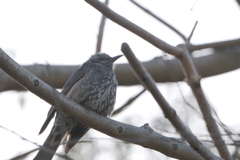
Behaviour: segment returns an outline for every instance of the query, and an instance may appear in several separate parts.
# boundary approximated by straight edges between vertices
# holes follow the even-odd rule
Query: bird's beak
[[[117,56],[113,57],[112,56],[111,61],[114,62],[119,58],[123,56],[124,55],[119,55]]]

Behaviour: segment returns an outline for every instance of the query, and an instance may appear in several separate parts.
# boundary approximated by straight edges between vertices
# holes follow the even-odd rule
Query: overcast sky
[[[0,29],[0,47],[19,63],[23,65],[40,63],[41,64],[58,64],[73,65],[80,64],[87,60],[89,56],[95,52],[96,41],[99,23],[102,15],[84,1],[80,0],[72,0],[68,1],[60,0],[43,0],[39,1],[27,0],[0,0],[0,18],[1,22]],[[198,44],[239,38],[240,34],[239,7],[234,0],[213,0],[209,1],[205,0],[168,0],[170,1],[160,0],[143,1],[137,0],[149,9],[174,26],[187,36],[189,35],[196,21],[199,22],[192,38],[192,44]],[[0,125],[4,126],[33,141],[41,144],[48,134],[49,129],[42,135],[38,137],[38,132],[46,116],[48,110],[50,106],[42,100],[28,92],[24,93],[10,91],[8,92],[0,93],[1,106],[0,111]],[[240,132],[236,127],[240,125],[239,112],[240,104],[239,100],[240,90],[240,71],[236,70],[225,74],[208,78],[202,80],[203,87],[210,102],[217,110],[221,119],[235,131]],[[102,51],[107,53],[112,56],[122,54],[120,50],[121,44],[125,42],[129,43],[131,47],[137,55],[140,60],[146,61],[162,54],[160,50],[138,37],[123,28],[108,20],[106,25],[103,42]],[[140,10],[127,0],[110,1],[110,6],[113,10],[147,30],[166,42],[175,46],[182,42],[181,38],[162,24]],[[141,126],[151,120],[151,116],[158,116],[163,114],[157,105],[148,93],[145,93],[141,99],[137,100],[129,111],[122,116],[115,117],[116,120],[124,121],[125,117],[138,110],[134,115],[144,117],[133,122],[133,125]],[[36,147],[30,143],[22,140],[19,137],[0,128],[0,133],[1,149],[0,159],[7,159]],[[118,107],[130,97],[141,90],[141,85],[129,88],[123,87],[119,87],[116,107]],[[168,100],[176,96],[180,96],[177,87],[167,85],[163,84],[158,86]],[[180,84],[186,97],[191,92],[185,84]],[[135,106],[146,106],[146,101],[150,102],[151,108],[141,107],[141,110]],[[125,63],[128,61],[123,57],[118,60],[118,63]],[[20,103],[23,104],[21,108]]]

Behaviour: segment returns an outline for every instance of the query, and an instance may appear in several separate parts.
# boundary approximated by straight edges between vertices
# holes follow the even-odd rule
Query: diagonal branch
[[[121,16],[112,10],[107,6],[103,3],[97,0],[84,0],[91,5],[103,14],[108,18],[114,22],[125,28],[135,34],[142,38],[156,47],[170,54],[177,56],[179,55],[179,49],[175,47],[174,47],[158,38],[152,34],[142,28],[131,22],[125,18]]]
[[[141,62],[137,59],[127,43],[123,43],[121,49],[124,54],[128,60],[134,72],[145,88],[149,90],[149,91],[155,99],[163,111],[165,116],[173,125],[184,139],[188,140],[187,141],[191,146],[193,148],[207,160],[211,160],[218,159],[215,155],[200,142],[192,133],[188,127],[186,127],[180,118],[176,113],[176,112],[169,104],[162,95],[158,89],[155,82],[151,76]]]
[[[96,49],[96,53],[102,52],[101,51],[102,42],[104,30],[106,19],[106,18],[103,14],[102,17],[99,28],[98,36]],[[106,0],[105,3],[107,6],[109,2],[109,0]]]
[[[203,160],[203,158],[195,151],[190,147],[184,143],[175,139],[166,137],[153,131],[147,124],[141,127],[137,127],[112,120],[106,117],[100,115],[90,110],[88,110],[74,101],[68,98],[54,89],[32,74],[18,64],[12,59],[0,48],[0,68],[6,72],[10,76],[24,87],[64,113],[74,118],[80,122],[93,128],[112,137],[148,148],[155,150],[164,154],[169,157],[176,158],[182,160]]]
[[[224,141],[221,136],[220,131],[211,113],[211,107],[206,98],[200,83],[201,78],[198,73],[195,67],[190,54],[186,46],[184,45],[180,45],[183,51],[183,53],[180,59],[185,75],[186,73],[185,77],[187,78],[187,81],[192,90],[200,108],[207,126],[208,130],[221,157],[225,159],[226,160],[231,160],[231,157],[226,145]]]
[[[134,102],[140,95],[146,91],[146,89],[143,89],[142,91],[133,97],[132,97],[129,99],[128,100],[125,104],[113,112],[112,116],[114,116],[118,114],[124,110],[131,104],[133,103],[131,102]]]
[[[134,0],[130,0],[131,2],[137,6],[150,15],[165,25],[181,37],[184,41],[184,43],[187,39],[186,38],[181,32],[171,25],[156,15],[149,10],[142,6]]]

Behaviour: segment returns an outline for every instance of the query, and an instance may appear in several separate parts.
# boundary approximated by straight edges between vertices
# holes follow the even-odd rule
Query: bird
[[[84,107],[97,113],[103,116],[110,116],[113,110],[115,104],[116,98],[116,92],[118,84],[116,77],[114,73],[113,64],[116,60],[123,55],[120,55],[112,57],[105,53],[95,53],[73,73],[65,83],[61,92],[62,94],[78,103]],[[68,153],[71,148],[75,145],[90,128],[90,127],[77,121],[73,118],[65,114],[53,106],[51,106],[46,119],[39,133],[40,135],[45,130],[49,123],[55,116],[55,120],[52,128],[47,138],[37,154],[33,160],[51,160],[62,141],[64,140],[65,144],[65,153]]]

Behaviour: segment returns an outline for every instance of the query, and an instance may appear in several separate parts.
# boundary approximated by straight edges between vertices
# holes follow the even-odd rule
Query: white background
[[[101,17],[101,14],[83,0],[72,0],[68,1],[60,0],[43,0],[39,1],[25,0],[0,0],[0,47],[21,65],[40,64],[58,64],[73,65],[80,64],[87,60],[90,55],[94,54],[95,50],[98,28]],[[187,36],[189,35],[196,21],[198,20],[198,24],[192,39],[192,44],[198,44],[239,38],[240,34],[239,7],[235,1],[223,0],[184,0],[180,1],[176,0],[172,0],[166,1],[162,0],[140,1],[143,5],[174,26]],[[48,133],[50,128],[42,135],[38,137],[38,132],[45,118],[50,105],[29,92],[22,92],[9,91],[0,93],[0,125],[12,130],[34,142],[42,144]],[[239,98],[240,92],[240,83],[239,69],[225,74],[208,78],[202,80],[202,85],[207,96],[210,102],[216,109],[222,121],[227,125],[235,132],[239,132],[240,118],[239,120],[240,106]],[[122,54],[120,50],[121,44],[125,42],[129,43],[131,47],[141,61],[146,61],[162,54],[162,52],[147,42],[136,36],[123,28],[108,20],[106,25],[103,42],[102,51],[107,53],[112,56]],[[110,7],[116,12],[157,36],[158,37],[168,43],[175,46],[182,42],[181,38],[162,24],[140,10],[127,0],[110,1]],[[152,117],[161,117],[162,113],[158,106],[149,93],[145,93],[129,109],[118,116],[114,117],[114,119],[124,122],[126,117],[134,117],[132,125],[140,126],[153,120]],[[37,147],[32,144],[21,139],[17,136],[7,131],[0,128],[0,139],[1,143],[0,148],[0,159],[8,159],[19,154]],[[171,102],[177,97],[181,96],[175,84],[171,85],[162,84],[158,87],[164,95],[177,111],[182,104]],[[116,108],[122,104],[130,97],[141,91],[141,86],[133,87],[119,87]],[[131,155],[128,159],[146,159],[144,152],[144,148],[139,147],[135,154]],[[185,83],[179,83],[185,95],[188,96],[191,92]],[[194,133],[207,133],[198,129],[198,123],[190,125]],[[123,57],[118,60],[117,63],[125,63],[128,61]],[[94,136],[96,135],[105,136],[92,130]],[[95,159],[108,159],[106,155]],[[159,126],[151,126],[154,128],[161,127],[160,123]]]

